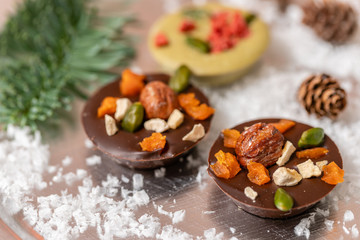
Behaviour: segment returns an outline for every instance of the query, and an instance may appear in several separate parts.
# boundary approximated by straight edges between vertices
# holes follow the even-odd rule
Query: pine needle
[[[23,126],[30,126],[33,130],[37,129],[42,125],[52,125],[48,122],[58,117],[57,112],[71,109],[71,104],[75,97],[86,98],[86,90],[93,83],[103,83],[116,78],[113,74],[109,73],[107,69],[127,64],[134,55],[134,51],[128,38],[124,35],[122,28],[133,19],[127,17],[109,18],[100,18],[95,11],[87,6],[89,0],[25,0],[14,15],[9,20],[0,36],[0,123],[5,125],[12,124]]]

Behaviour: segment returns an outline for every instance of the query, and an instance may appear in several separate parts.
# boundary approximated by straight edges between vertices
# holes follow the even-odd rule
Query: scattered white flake
[[[333,229],[333,227],[334,221],[326,219],[325,218],[324,223],[328,231],[332,231]]]
[[[235,228],[231,227],[229,228],[231,233],[234,234],[236,230]]]
[[[49,172],[47,173],[53,174],[51,173],[56,173],[54,172],[58,169],[57,168],[56,166],[48,166],[47,171]]]
[[[72,172],[70,172],[64,175],[63,176],[64,179],[67,185],[72,185],[72,183],[76,181],[78,179],[76,175]]]
[[[121,181],[125,183],[129,183],[130,179],[129,181],[129,178],[128,178],[124,175],[121,176]]]
[[[310,213],[310,216],[306,218],[301,219],[300,223],[294,227],[294,233],[298,236],[305,236],[307,240],[310,236],[310,232],[309,228],[312,222],[313,224],[315,220],[315,217],[316,213]]]
[[[196,180],[199,184],[201,190],[203,190],[207,185],[207,183],[203,181],[203,180],[208,178],[207,169],[207,165],[203,165],[198,168],[198,173],[196,177]]]
[[[186,167],[187,169],[191,169],[197,167],[198,167],[204,163],[199,159],[201,158],[194,158],[193,155],[190,155],[186,157],[187,162]],[[180,161],[180,162],[182,162],[181,160],[184,158],[181,158]]]
[[[346,234],[349,235],[350,233],[350,231],[345,227],[347,226],[343,225],[343,229]]]
[[[176,199],[173,199],[173,203],[176,204]]]
[[[56,183],[58,183],[62,181],[63,179],[62,173],[63,169],[64,168],[59,168],[56,175],[54,177],[53,175],[52,181]]]
[[[72,158],[68,156],[66,156],[62,161],[62,165],[65,167],[70,165],[72,162]]]
[[[222,240],[224,235],[224,233],[222,232],[218,234],[216,234],[216,230],[215,228],[211,228],[204,231],[204,236],[206,240]]]
[[[107,175],[107,179],[106,181],[102,181],[102,187],[104,187],[105,191],[105,195],[109,197],[115,197],[118,191],[119,186],[120,188],[120,182],[118,178],[109,174]]]
[[[84,179],[82,178],[86,177],[87,173],[87,171],[83,169],[77,169],[76,171],[76,175],[79,180]]]
[[[90,149],[94,147],[94,146],[93,142],[89,139],[87,139],[89,138],[85,139],[84,143],[86,148]]]
[[[148,238],[152,238],[155,237],[156,233],[160,231],[161,227],[161,225],[158,218],[156,218],[147,214],[143,214],[138,220],[138,221],[140,224],[138,228],[140,232],[138,235],[139,236],[143,236]]]
[[[93,166],[97,164],[101,164],[101,157],[97,155],[93,155],[93,156],[86,158],[86,164],[89,166]]]
[[[236,237],[232,237],[228,240],[238,240],[238,238]]]
[[[355,223],[351,228],[351,232],[352,238],[358,238],[359,236],[359,229],[358,231],[357,227]]]
[[[0,131],[0,195],[1,203],[9,214],[14,214],[24,208],[24,197],[31,192],[33,188],[41,189],[45,187],[42,175],[43,171],[47,169],[49,158],[49,150],[48,145],[41,144],[41,136],[39,132],[34,133],[32,136],[29,128],[20,128],[9,125],[6,131]]]
[[[352,211],[350,210],[346,210],[344,214],[344,222],[353,221],[354,219],[354,215]]]
[[[156,169],[154,171],[154,176],[157,178],[163,178],[165,176],[166,170],[164,167],[160,167],[162,168]]]
[[[184,210],[179,210],[175,212],[174,212],[172,220],[172,224],[175,224],[180,222],[184,220],[186,211]]]
[[[136,190],[141,190],[139,189],[143,188],[144,182],[143,184],[143,180],[144,176],[141,174],[134,174],[132,178],[133,182],[133,189]]]
[[[191,240],[194,238],[189,234],[187,233],[175,228],[171,225],[167,225],[163,227],[161,233],[155,235],[157,239],[165,240],[169,240],[173,239],[180,240]]]
[[[320,214],[325,217],[328,217],[330,213],[329,209],[323,210],[319,208],[316,208],[316,213]]]
[[[216,212],[214,211],[203,211],[203,214],[214,214]]]

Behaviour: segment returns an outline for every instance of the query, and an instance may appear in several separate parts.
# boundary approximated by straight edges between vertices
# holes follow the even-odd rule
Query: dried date
[[[282,148],[284,144],[284,138],[282,134],[273,126],[269,124],[261,123],[256,123],[248,128],[241,134],[236,143],[235,150],[238,160],[242,166],[246,167],[250,161],[257,162],[262,164],[266,167],[273,165],[282,154]]]

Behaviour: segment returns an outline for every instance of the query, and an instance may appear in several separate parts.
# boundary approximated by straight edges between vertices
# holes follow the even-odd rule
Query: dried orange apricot
[[[320,179],[322,180],[329,184],[334,185],[335,185],[344,181],[343,176],[344,178],[344,170],[339,167],[335,162],[331,162],[331,163],[323,167],[323,171],[324,173],[322,178]]]
[[[198,106],[192,106],[190,105],[186,106],[184,110],[186,111],[186,113],[196,120],[204,120],[211,116],[215,111],[215,109],[214,109],[203,103],[204,104],[202,104]]]
[[[160,133],[151,133],[153,134],[149,137],[143,139],[142,142],[139,143],[143,151],[146,151],[150,152],[163,149],[165,147],[166,141],[166,136],[164,136]]]
[[[215,111],[215,110],[204,103],[200,105],[200,101],[196,98],[194,93],[188,93],[186,94],[180,94],[178,97],[178,101],[180,105],[185,111],[186,113],[196,120],[204,120],[211,116]]]
[[[272,125],[276,128],[282,133],[284,133],[288,130],[295,126],[297,124],[293,121],[285,119],[281,119],[279,122],[273,123],[269,123]]]
[[[227,179],[231,178],[237,175],[237,174],[241,169],[239,164],[236,158],[233,154],[229,153],[225,153],[221,150],[219,150],[215,155],[217,162],[214,164],[210,166],[213,170],[216,176],[219,177]]]
[[[131,97],[132,96],[137,96],[141,91],[144,87],[145,85],[144,83],[145,75],[139,75],[134,73],[129,69],[125,69],[122,73],[122,78],[120,82],[120,91],[123,96]]]
[[[321,147],[316,147],[318,148],[313,148],[300,151],[297,151],[296,154],[297,158],[302,158],[317,159],[327,154],[329,151],[328,149]]]
[[[195,98],[195,94],[193,93],[186,93],[188,94],[183,93],[178,95],[178,101],[181,107],[184,108],[188,105],[196,106],[200,104],[200,102],[199,100]]]
[[[235,148],[237,139],[239,138],[241,134],[240,133],[238,130],[234,129],[224,129],[222,132],[224,136],[224,146],[227,147],[231,148]]]
[[[249,162],[247,165],[248,170],[249,172],[247,175],[249,180],[254,183],[258,185],[262,185],[270,181],[269,171],[260,163],[254,162]]]
[[[218,160],[215,164],[211,165],[210,166],[216,176],[220,178],[229,179],[230,177],[230,172],[228,168],[224,165],[219,162]]]
[[[98,118],[100,118],[104,116],[105,114],[109,114],[110,115],[115,113],[116,111],[116,100],[119,98],[111,97],[105,97],[102,101],[100,106],[97,110],[97,114]]]

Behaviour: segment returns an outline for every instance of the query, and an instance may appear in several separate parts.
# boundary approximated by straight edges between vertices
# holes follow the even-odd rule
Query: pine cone
[[[343,43],[349,39],[355,31],[357,27],[357,15],[351,6],[347,4],[339,2],[335,0],[326,0],[316,1],[311,1],[303,7],[304,12],[303,23],[313,28],[317,35],[323,39],[330,42],[335,44],[339,44]]]
[[[335,118],[346,106],[346,93],[340,86],[336,80],[328,75],[324,74],[318,75],[313,75],[306,79],[302,84],[299,89],[298,94],[298,99],[305,108],[308,113],[315,113],[318,117],[326,116],[331,118]]]

